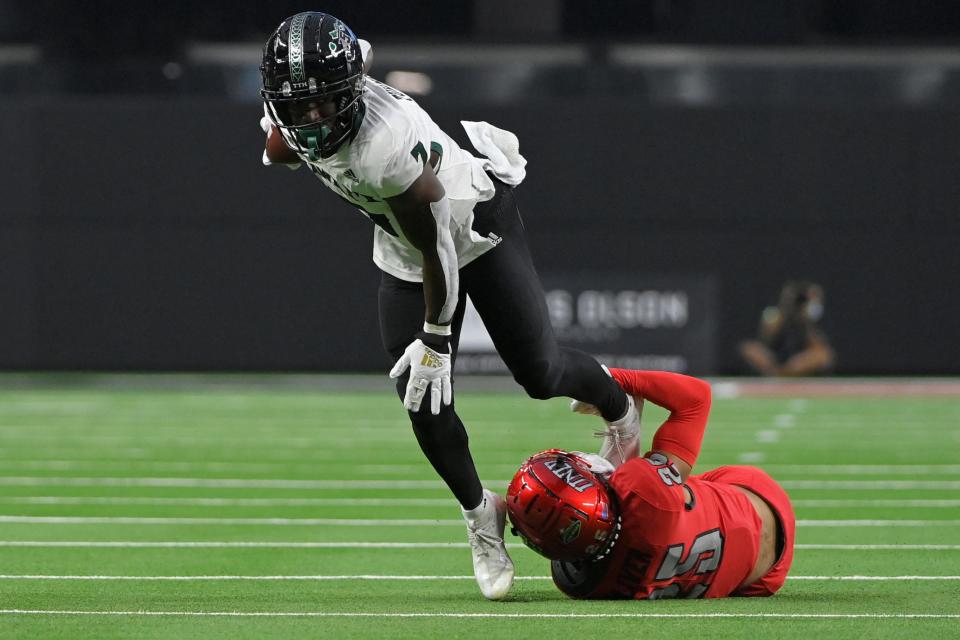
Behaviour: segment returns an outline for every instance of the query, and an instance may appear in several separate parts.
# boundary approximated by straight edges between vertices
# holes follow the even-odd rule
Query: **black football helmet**
[[[364,106],[362,99],[365,79],[361,51],[357,38],[346,24],[329,14],[318,12],[304,12],[285,19],[265,43],[261,65],[262,85],[261,94],[265,100],[267,113],[289,144],[313,160],[331,157],[343,143],[352,138],[362,120]]]

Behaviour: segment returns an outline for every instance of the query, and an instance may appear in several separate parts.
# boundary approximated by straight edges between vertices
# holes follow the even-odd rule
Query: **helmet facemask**
[[[354,135],[362,119],[365,77],[359,44],[355,36],[343,22],[327,14],[312,12],[298,14],[284,21],[266,43],[261,68],[263,83],[261,94],[266,103],[268,115],[280,131],[288,145],[314,161],[331,156]]]
[[[340,89],[313,92],[304,97],[277,97],[265,95],[268,113],[275,126],[282,132],[287,143],[313,161],[332,156],[354,133],[361,115],[362,96],[365,79],[361,73],[339,84]],[[325,112],[321,117],[309,117],[317,112]]]

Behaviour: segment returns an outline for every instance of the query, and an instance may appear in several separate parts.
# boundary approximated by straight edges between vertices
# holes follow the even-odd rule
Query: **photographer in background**
[[[788,281],[782,288],[778,306],[765,308],[761,318],[758,339],[742,341],[739,348],[740,354],[752,372],[766,376],[805,376],[826,373],[833,369],[835,362],[835,354],[822,330],[817,325],[824,312],[824,292],[820,285],[806,281]]]

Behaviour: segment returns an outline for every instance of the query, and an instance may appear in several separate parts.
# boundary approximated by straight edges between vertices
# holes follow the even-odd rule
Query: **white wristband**
[[[432,324],[425,321],[423,327],[423,331],[431,334],[443,336],[450,336],[452,333],[450,325],[442,325]]]

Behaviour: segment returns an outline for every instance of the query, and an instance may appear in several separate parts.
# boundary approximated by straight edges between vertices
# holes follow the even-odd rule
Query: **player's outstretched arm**
[[[690,474],[699,454],[711,404],[711,391],[709,383],[696,378],[670,372],[610,369],[610,373],[627,393],[642,398],[667,409],[671,412],[667,420],[657,429],[652,442],[652,451],[662,453],[675,464],[684,482]]]
[[[428,386],[431,393],[431,410],[434,415],[439,413],[441,401],[448,405],[452,400],[452,388],[450,378],[450,327],[458,299],[458,262],[455,247],[449,230],[450,212],[443,187],[429,163],[425,163],[422,174],[405,192],[386,199],[404,236],[422,255],[423,287],[426,311],[423,330],[409,347],[390,373],[391,377],[399,377],[409,365],[411,372],[404,404],[408,410],[417,411]]]

